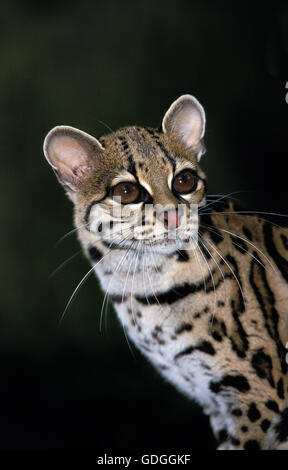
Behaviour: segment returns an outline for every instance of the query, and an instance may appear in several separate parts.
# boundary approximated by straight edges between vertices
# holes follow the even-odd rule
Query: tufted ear
[[[75,191],[86,185],[84,184],[90,172],[98,167],[100,157],[104,149],[97,139],[75,128],[67,126],[57,126],[50,131],[46,137],[44,143],[44,154],[47,160],[54,170],[60,182],[68,189]]]
[[[205,129],[205,113],[203,108],[196,98],[189,94],[180,96],[170,107],[163,118],[162,125],[163,133],[172,133],[179,137],[184,146],[192,150],[196,153],[198,161],[205,150],[204,144],[201,141],[204,135]]]

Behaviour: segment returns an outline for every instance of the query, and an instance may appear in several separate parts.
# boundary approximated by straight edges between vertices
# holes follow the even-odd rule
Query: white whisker
[[[240,239],[254,247],[267,261],[270,265],[274,271],[276,274],[277,272],[275,268],[272,264],[268,257],[254,244],[246,238],[244,238],[235,233],[221,228],[217,228],[217,229],[227,233]]]
[[[255,256],[254,257],[253,253],[250,253],[250,251],[245,249],[240,245],[233,241],[232,242],[233,245],[238,247],[239,248],[244,252],[251,256],[257,262],[266,270],[267,270],[266,266]],[[208,229],[208,231],[210,231],[218,235],[220,235],[224,240],[224,236],[215,230],[212,229],[210,225],[200,224],[201,227],[204,227]]]
[[[77,256],[82,253],[82,249],[80,250],[79,250],[63,262],[56,268],[55,268],[49,276],[48,279],[50,279],[60,270],[67,264]]]
[[[235,191],[230,193],[226,195],[219,195],[220,197],[214,201],[212,201],[204,206],[203,209],[204,209],[224,199],[234,195],[237,194],[242,193],[247,191],[243,190],[240,190],[242,191]],[[209,198],[209,195],[208,196]]]
[[[204,259],[207,265],[208,269],[210,273],[210,276],[212,281],[214,292],[214,306],[216,312],[217,306],[217,297],[215,284],[213,274],[210,267],[208,262],[205,257],[203,253],[202,254]],[[201,238],[199,238],[200,242],[205,249],[207,250],[211,257],[211,255],[209,251],[204,243]],[[200,248],[201,252],[203,251]]]
[[[214,244],[212,244],[207,241],[209,244],[216,252],[221,258],[226,265],[227,265],[235,279],[238,285],[239,289],[240,290],[243,301],[245,307],[246,309],[246,303],[242,288],[241,284],[234,271],[231,267],[227,261],[216,248]]]
[[[204,245],[211,257],[214,262],[218,268],[221,274],[223,280],[225,292],[225,299],[227,299],[227,291],[226,280],[223,272],[219,264],[215,259],[211,252],[210,252],[205,244]],[[212,328],[213,319],[215,314],[213,312],[211,320],[211,326]],[[207,243],[213,248],[214,248],[209,242],[207,239],[206,242]],[[199,234],[199,238],[200,237],[202,243],[204,243],[202,239]]]

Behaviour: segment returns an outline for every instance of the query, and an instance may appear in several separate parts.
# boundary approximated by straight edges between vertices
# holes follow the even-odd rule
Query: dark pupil
[[[190,192],[194,188],[195,182],[195,177],[190,171],[186,171],[184,172],[183,172],[175,178],[174,185],[174,189],[179,192]]]
[[[116,196],[121,197],[121,202],[124,203],[132,203],[136,201],[138,199],[140,191],[137,185],[136,185],[132,183],[119,183],[113,190],[113,195]]]
[[[189,177],[190,175],[185,174],[179,177],[179,183],[181,184],[185,183],[184,184],[188,181],[189,183]]]

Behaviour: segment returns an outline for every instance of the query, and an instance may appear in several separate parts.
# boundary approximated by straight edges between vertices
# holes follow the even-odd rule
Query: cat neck
[[[182,283],[192,283],[196,285],[202,282],[205,277],[209,274],[207,267],[197,249],[181,250],[168,254],[162,254],[143,248],[138,247],[138,250],[130,248],[124,249],[120,249],[116,247],[105,247],[101,241],[88,249],[88,255],[96,274],[100,280],[103,289],[107,290],[113,295],[118,295],[122,292],[127,292],[144,295],[153,295],[153,292],[161,292],[173,284]]]

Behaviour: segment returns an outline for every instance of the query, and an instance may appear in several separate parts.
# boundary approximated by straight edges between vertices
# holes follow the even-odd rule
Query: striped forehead
[[[161,140],[161,133],[156,130],[148,128],[130,127],[118,132],[116,136],[117,142],[117,148],[120,153],[126,157],[126,167],[129,171],[136,168],[147,173],[156,166],[162,169],[169,167],[175,168],[176,163],[176,159]]]
[[[180,156],[175,154],[163,137],[163,133],[151,128],[131,127],[121,129],[114,134],[109,136],[113,139],[114,150],[121,155],[121,167],[113,179],[112,186],[124,181],[139,182],[152,196],[153,192],[152,187],[157,188],[161,180],[167,180],[170,187],[174,173],[186,168],[192,168],[196,169],[195,163]]]
[[[160,177],[168,178],[173,169],[176,165],[173,158],[160,142],[157,137],[157,133],[143,128],[128,128],[122,134],[118,135],[118,149],[125,153],[126,161],[125,168],[121,171],[117,178],[118,182],[121,178],[122,182],[127,177],[126,181],[131,181],[131,176],[128,177],[127,172],[133,175],[138,182],[152,195],[153,193],[153,180],[159,180]]]

